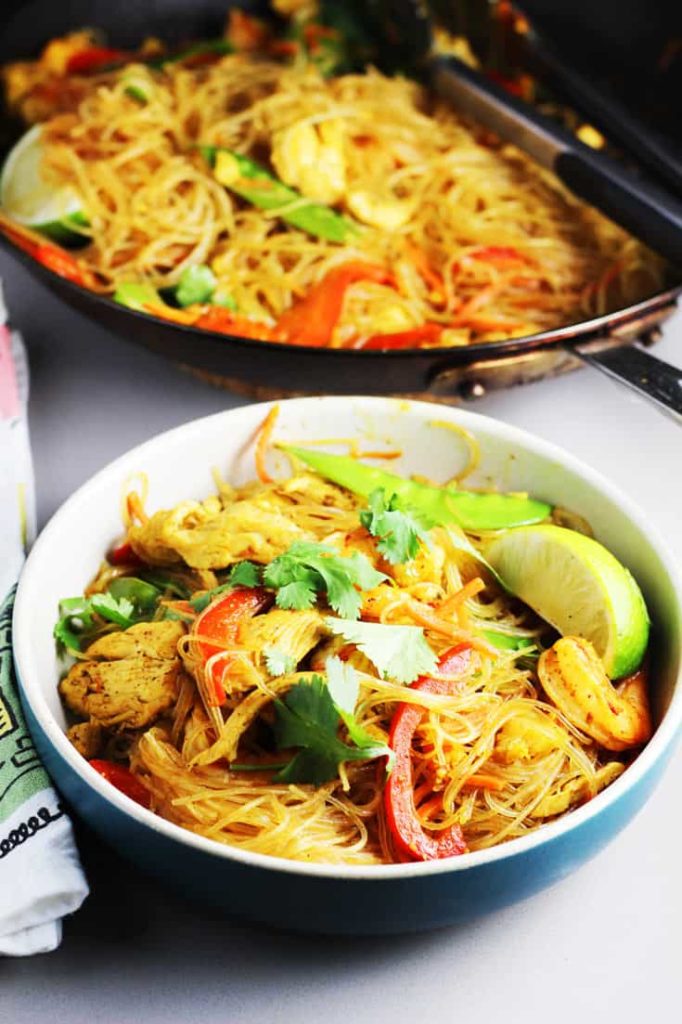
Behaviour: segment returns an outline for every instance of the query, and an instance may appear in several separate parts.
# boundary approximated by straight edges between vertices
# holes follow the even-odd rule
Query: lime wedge
[[[73,244],[83,241],[83,236],[72,228],[88,224],[82,209],[82,202],[76,190],[70,186],[54,187],[45,180],[41,172],[43,152],[41,126],[36,125],[23,135],[10,152],[3,167],[0,182],[0,204],[7,216],[19,223],[33,228],[63,244]]]
[[[485,549],[485,556],[511,592],[522,600],[564,636],[575,636],[590,640],[602,661],[608,674],[613,680],[629,674],[639,666],[646,650],[649,633],[649,617],[641,591],[629,571],[600,543],[572,530],[552,525],[537,525],[510,530],[491,542]]]

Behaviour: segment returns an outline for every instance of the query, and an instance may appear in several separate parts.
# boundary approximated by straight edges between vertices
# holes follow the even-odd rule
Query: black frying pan
[[[532,380],[577,366],[580,360],[592,362],[682,416],[682,381],[679,373],[628,342],[650,340],[660,321],[673,310],[682,286],[673,276],[664,291],[630,308],[564,328],[523,339],[444,349],[420,349],[389,352],[313,349],[243,339],[172,324],[127,309],[51,274],[0,234],[0,242],[65,301],[117,333],[193,369],[210,374],[229,387],[253,394],[296,392],[418,394],[443,399],[475,396],[487,389]],[[172,42],[214,37],[220,32],[229,3],[224,0],[117,0],[71,0],[64,6],[50,0],[4,0],[0,16],[0,62],[35,55],[50,37],[84,26],[100,27],[114,46],[133,46],[146,35],[158,35]],[[22,128],[5,118],[0,124],[0,138],[7,147]],[[240,0],[234,5],[263,14],[263,4]]]

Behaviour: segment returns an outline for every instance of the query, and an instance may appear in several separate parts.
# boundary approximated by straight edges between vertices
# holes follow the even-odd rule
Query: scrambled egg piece
[[[307,121],[300,121],[274,133],[271,156],[273,165],[280,179],[287,184],[300,190],[303,195],[318,202],[333,204],[345,195],[347,184],[344,148],[345,134],[344,124],[341,119],[333,118],[314,125]]]
[[[347,197],[348,208],[359,220],[368,225],[389,231],[396,230],[405,225],[411,218],[415,210],[415,202],[399,199],[389,193],[383,194],[365,189],[358,189],[350,192]]]
[[[509,719],[497,733],[494,752],[494,759],[505,764],[524,763],[546,755],[556,748],[556,743],[551,735],[552,725],[539,720],[539,714],[523,713]]]
[[[186,630],[177,620],[151,623],[140,623],[123,632],[108,634],[91,644],[86,653],[88,660],[76,663],[59,685],[59,689],[64,702],[74,712],[94,724],[107,728],[138,729],[147,726],[175,704],[182,669],[176,646]],[[80,729],[75,738],[87,746],[92,739],[87,730]]]
[[[157,511],[147,522],[131,527],[128,539],[136,554],[151,564],[170,565],[183,561],[194,569],[221,569],[243,559],[251,559],[264,563],[271,561],[296,541],[310,539],[310,535],[297,526],[287,515],[274,504],[245,500],[237,501],[225,508],[214,498],[206,502],[184,501],[173,509]]]

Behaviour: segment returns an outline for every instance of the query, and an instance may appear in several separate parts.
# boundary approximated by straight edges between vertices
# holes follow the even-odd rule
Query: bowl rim
[[[482,414],[457,407],[434,408],[432,403],[378,396],[331,396],[291,398],[278,402],[253,403],[195,419],[161,433],[126,451],[89,478],[55,511],[34,544],[19,578],[13,616],[13,644],[14,660],[22,699],[56,752],[91,790],[137,823],[195,850],[249,867],[288,874],[340,880],[390,881],[464,871],[517,857],[573,831],[600,814],[638,784],[674,744],[682,729],[682,658],[670,703],[655,733],[628,769],[591,801],[527,835],[459,857],[403,864],[355,865],[311,863],[256,853],[200,836],[138,805],[104,780],[73,747],[50,710],[32,668],[32,651],[30,594],[40,576],[43,557],[49,554],[52,537],[78,506],[84,494],[106,483],[108,478],[129,476],[128,462],[153,458],[156,451],[186,433],[200,434],[213,422],[266,413],[275,405],[314,406],[331,402],[362,403],[363,413],[400,410],[407,415],[414,411],[455,422],[475,433],[478,427],[560,465],[583,479],[619,507],[643,534],[662,562],[676,599],[675,613],[682,634],[682,580],[674,557],[637,504],[595,469],[557,445],[526,430]]]

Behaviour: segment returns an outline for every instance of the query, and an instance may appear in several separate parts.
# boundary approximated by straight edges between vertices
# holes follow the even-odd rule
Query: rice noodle
[[[431,344],[454,345],[532,334],[632,303],[655,291],[661,284],[661,263],[643,246],[592,209],[578,202],[517,150],[483,136],[411,80],[385,77],[375,70],[325,80],[313,66],[287,65],[236,53],[204,68],[167,65],[163,73],[145,69],[150,85],[148,101],[142,106],[126,92],[126,69],[97,77],[72,113],[61,113],[47,122],[44,176],[57,186],[68,183],[79,190],[91,225],[81,229],[91,242],[78,256],[106,293],[122,282],[139,280],[163,289],[177,284],[187,266],[211,265],[221,290],[232,295],[240,315],[271,326],[332,269],[354,258],[388,267],[398,287],[360,280],[349,287],[330,345],[354,347],[369,336],[434,323],[446,328]],[[334,205],[347,214],[350,193],[365,192],[374,200],[402,204],[412,212],[404,223],[389,230],[363,223],[360,235],[342,245],[318,239],[285,224],[275,213],[257,210],[218,184],[198,145],[226,146],[271,167],[274,140],[293,125],[338,124],[346,179],[345,193]]]

